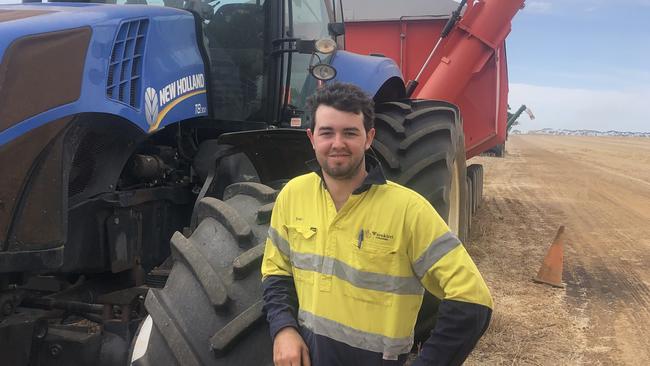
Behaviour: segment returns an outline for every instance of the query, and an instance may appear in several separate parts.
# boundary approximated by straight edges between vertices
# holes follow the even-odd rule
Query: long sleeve
[[[460,241],[449,229],[433,208],[427,204],[421,206],[413,220],[411,228],[412,236],[412,245],[411,250],[413,271],[427,290],[441,300],[435,326],[429,338],[424,344],[420,355],[414,365],[461,365],[487,328],[491,317],[493,304],[489,291],[479,271]]]
[[[263,290],[264,309],[270,328],[270,332],[272,339],[283,328],[290,326],[298,329],[297,321],[298,305],[298,301],[295,288],[292,277],[280,276],[269,276],[263,280],[262,286]]]
[[[270,326],[271,337],[274,338],[278,331],[287,326],[297,327],[298,300],[294,283],[291,263],[289,258],[290,250],[286,229],[284,222],[286,193],[284,189],[279,194],[273,209],[262,265],[262,280],[264,307],[263,308]]]
[[[443,300],[438,309],[436,324],[430,336],[423,345],[419,356],[413,366],[453,365],[461,365],[470,353],[487,328],[493,310],[483,305],[451,300]]]

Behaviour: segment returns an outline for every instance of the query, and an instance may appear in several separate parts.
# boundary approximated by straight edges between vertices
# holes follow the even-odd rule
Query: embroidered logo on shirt
[[[365,230],[364,231],[364,236],[366,239],[378,241],[389,241],[395,238],[392,234],[384,233],[368,229],[367,229]]]

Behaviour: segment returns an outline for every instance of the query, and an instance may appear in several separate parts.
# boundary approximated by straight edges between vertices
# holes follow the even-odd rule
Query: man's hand
[[[311,366],[309,355],[309,350],[301,336],[295,328],[291,327],[286,327],[279,331],[275,336],[273,348],[273,358],[275,366]]]

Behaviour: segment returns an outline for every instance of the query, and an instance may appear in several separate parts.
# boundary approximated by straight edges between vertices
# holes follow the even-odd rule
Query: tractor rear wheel
[[[379,159],[388,179],[413,189],[428,200],[453,231],[462,240],[466,239],[467,229],[466,194],[465,189],[466,169],[463,130],[457,108],[449,103],[429,100],[405,100],[398,102],[389,102],[376,105],[375,123],[376,137],[373,143],[373,149]]]
[[[445,102],[426,100],[403,100],[398,102],[389,102],[377,104],[375,121],[376,137],[373,143],[373,150],[379,159],[388,179],[413,189],[426,198],[463,242],[468,238],[469,213],[467,201],[465,147],[462,124],[457,107]],[[418,342],[425,341],[434,325],[439,300],[426,291],[424,300],[419,313],[414,336]]]
[[[164,288],[150,290],[145,301],[145,305],[149,314],[135,338],[131,359],[133,365],[272,365],[272,346],[268,328],[262,312],[262,301],[260,269],[271,211],[277,191],[260,183],[236,183],[225,188],[223,200],[207,197],[201,200],[195,211],[197,225],[188,238],[177,231],[171,239],[173,266]]]

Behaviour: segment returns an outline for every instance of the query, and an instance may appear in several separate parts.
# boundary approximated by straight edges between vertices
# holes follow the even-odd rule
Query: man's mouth
[[[351,153],[343,151],[333,151],[328,154],[328,157],[346,157],[351,156]]]

